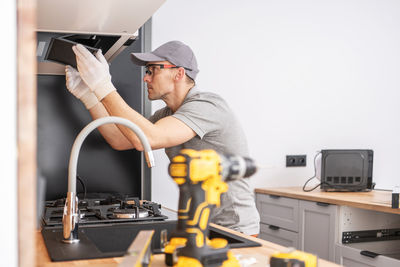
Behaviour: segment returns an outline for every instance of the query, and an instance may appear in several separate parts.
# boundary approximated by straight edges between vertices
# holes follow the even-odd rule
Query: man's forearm
[[[115,124],[105,124],[98,127],[98,129],[104,138],[111,147],[117,150],[125,150],[134,148],[133,144],[129,141]],[[101,102],[99,102],[89,110],[93,120],[104,117],[110,116],[106,109]]]
[[[150,143],[151,146],[152,142],[152,128],[154,125],[147,119],[128,105],[116,91],[113,91],[104,98],[103,98],[101,103],[103,104],[107,111],[111,116],[117,116],[125,118],[131,121],[137,125],[144,132]],[[126,127],[121,125],[116,125],[121,131],[129,140],[133,144],[135,148],[139,150],[143,150],[143,147],[139,139],[131,130]]]

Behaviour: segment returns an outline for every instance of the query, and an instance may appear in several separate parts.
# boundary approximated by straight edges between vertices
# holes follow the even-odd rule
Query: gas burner
[[[123,219],[140,218],[145,218],[150,216],[149,211],[144,209],[115,209],[114,211],[113,209],[113,213],[112,217],[115,218]],[[139,216],[136,215],[139,213]]]
[[[123,222],[150,221],[167,219],[167,217],[161,213],[161,205],[147,200],[139,200],[139,198],[119,194],[91,193],[85,198],[79,198],[78,208],[79,210],[80,224],[113,223]],[[55,200],[47,201],[43,218],[44,225],[61,225],[64,206],[65,204],[65,198]]]

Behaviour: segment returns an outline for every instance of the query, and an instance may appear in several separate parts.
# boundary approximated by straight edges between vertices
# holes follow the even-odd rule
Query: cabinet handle
[[[272,198],[277,199],[281,197],[282,196],[276,195],[269,195],[271,199]]]
[[[380,254],[373,252],[365,250],[363,251],[361,251],[360,254],[371,258],[374,258],[380,255]]]
[[[269,225],[269,228],[272,230],[279,230],[280,228],[280,227],[272,225]]]
[[[321,202],[317,202],[315,203],[319,206],[321,206],[325,207],[330,205],[330,203]]]

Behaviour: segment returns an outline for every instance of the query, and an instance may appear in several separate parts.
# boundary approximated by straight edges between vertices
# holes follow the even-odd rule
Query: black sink
[[[153,253],[160,253],[160,233],[164,228],[170,234],[176,227],[176,221],[160,221],[162,222],[117,224],[89,225],[80,227],[79,232],[79,236],[80,242],[75,244],[66,244],[62,242],[62,227],[51,227],[42,229],[42,234],[49,254],[52,261],[61,261],[115,257],[123,256],[139,231],[144,230],[155,230],[151,244]],[[260,244],[216,228],[210,226],[209,238],[221,237],[227,239],[231,248],[250,247],[260,246]]]

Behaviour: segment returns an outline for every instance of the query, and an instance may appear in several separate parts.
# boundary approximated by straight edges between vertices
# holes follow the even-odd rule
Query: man
[[[170,41],[150,53],[131,53],[132,60],[135,64],[146,67],[146,73],[143,79],[147,86],[149,100],[161,99],[166,103],[166,107],[159,110],[148,119],[129,107],[117,92],[111,81],[108,64],[100,51],[94,56],[82,45],[74,46],[79,73],[70,66],[66,67],[67,89],[84,103],[94,119],[106,116],[119,116],[129,119],[140,127],[148,138],[150,144],[153,149],[165,148],[166,155],[171,159],[183,148],[190,148],[198,150],[207,149],[213,149],[219,152],[247,156],[248,152],[246,139],[237,119],[224,100],[216,94],[199,91],[195,86],[195,81],[198,71],[196,59],[191,49],[186,45],[178,41]],[[229,191],[222,195],[221,207],[215,210],[211,221],[216,223],[250,235],[257,235],[259,231],[259,215],[255,206],[254,197],[246,179],[229,182]],[[143,147],[134,133],[124,126],[116,125],[103,125],[99,130],[106,140],[113,148],[121,150],[134,148],[141,151]]]

